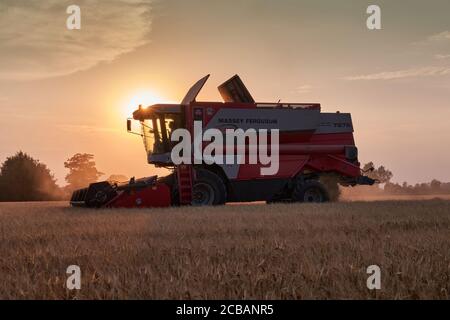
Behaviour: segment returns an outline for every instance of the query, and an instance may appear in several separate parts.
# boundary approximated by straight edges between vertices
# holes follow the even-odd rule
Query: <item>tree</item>
[[[92,154],[81,153],[77,153],[65,162],[64,161],[64,166],[69,169],[69,174],[66,175],[65,179],[68,184],[67,188],[70,190],[74,190],[82,188],[87,187],[90,183],[97,182],[98,178],[104,174],[98,171]]]
[[[365,164],[363,168],[364,172],[370,170],[370,168],[374,168],[375,169],[366,173],[370,178],[378,180],[380,184],[387,183],[392,179],[393,175],[391,171],[387,169],[383,166],[378,166],[380,167],[376,168],[373,162],[368,162],[370,163]]]
[[[41,201],[62,199],[62,192],[56,183],[56,181],[47,166],[34,159],[24,152],[20,151],[13,156],[7,158],[1,167],[0,174],[0,201]]]
[[[441,188],[442,182],[438,181],[440,180],[433,179],[430,183],[430,188],[432,193],[436,194],[441,192]]]

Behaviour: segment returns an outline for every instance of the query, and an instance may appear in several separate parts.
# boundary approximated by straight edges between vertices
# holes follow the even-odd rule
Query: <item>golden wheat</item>
[[[450,286],[449,268],[450,236],[450,201],[442,200],[419,201],[347,202],[325,204],[231,205],[220,207],[198,207],[134,210],[112,209],[91,210],[70,208],[66,203],[0,203],[0,298],[5,299],[265,299],[384,298],[390,299],[423,298],[449,299]],[[67,277],[66,268],[73,264],[81,267],[81,290],[68,291],[65,287]],[[382,290],[368,291],[366,268],[373,264],[381,266]]]

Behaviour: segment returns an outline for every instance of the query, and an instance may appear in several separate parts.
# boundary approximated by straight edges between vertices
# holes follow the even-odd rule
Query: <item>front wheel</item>
[[[196,178],[193,185],[192,205],[196,206],[215,205],[220,205],[225,204],[227,198],[227,194],[226,187],[223,181],[219,176],[212,172],[204,169],[196,169]]]
[[[329,194],[327,190],[323,184],[318,181],[314,180],[307,180],[302,182],[299,181],[293,191],[292,196],[292,200],[298,202],[306,202],[317,203],[328,202],[330,199]]]

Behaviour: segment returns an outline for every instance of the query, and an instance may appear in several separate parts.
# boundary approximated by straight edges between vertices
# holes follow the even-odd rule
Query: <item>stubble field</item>
[[[91,210],[70,208],[66,203],[0,203],[0,299],[332,299],[382,298],[391,299],[450,299],[450,200],[431,200],[406,201],[345,202],[325,204],[290,204],[270,205],[258,204],[230,205],[219,207],[130,210],[114,209]],[[66,290],[66,270],[69,265],[78,265],[81,269],[81,290]],[[381,267],[381,290],[369,290],[366,285],[367,276],[366,267],[376,264]]]

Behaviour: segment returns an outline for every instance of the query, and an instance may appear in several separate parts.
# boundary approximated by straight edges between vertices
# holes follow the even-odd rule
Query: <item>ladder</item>
[[[180,205],[190,205],[192,202],[193,174],[193,170],[192,165],[181,164],[176,168],[177,174],[177,180],[178,184],[179,196]]]

